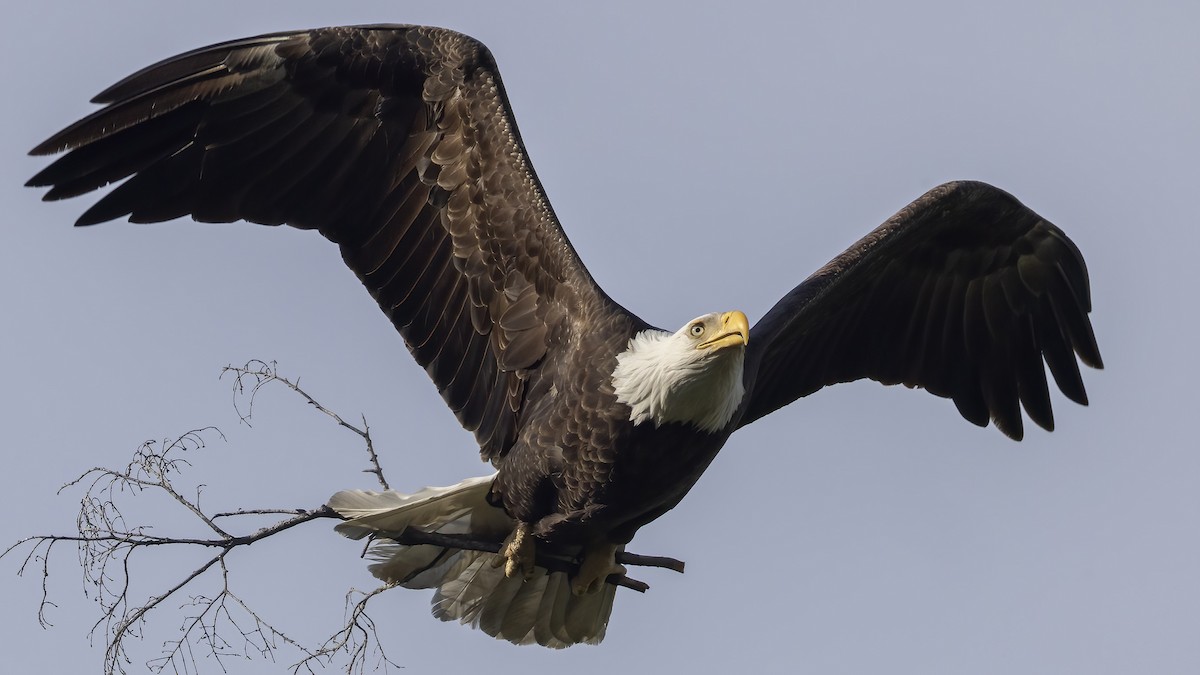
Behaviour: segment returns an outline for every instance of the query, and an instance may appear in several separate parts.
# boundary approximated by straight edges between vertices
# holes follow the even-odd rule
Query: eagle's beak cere
[[[698,345],[701,348],[715,350],[731,346],[744,346],[748,344],[750,329],[747,317],[743,312],[737,310],[724,313],[721,317],[722,326],[719,334],[714,338]]]

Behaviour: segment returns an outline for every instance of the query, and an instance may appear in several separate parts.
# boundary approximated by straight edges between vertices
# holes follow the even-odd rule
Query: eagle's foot
[[[588,545],[584,551],[578,574],[572,581],[572,592],[577,596],[594,593],[600,590],[606,582],[608,576],[612,574],[624,574],[626,570],[623,565],[618,565],[615,561],[615,555],[620,545],[605,542]]]
[[[500,550],[500,555],[493,564],[498,567],[503,563],[505,571],[505,576],[510,578],[520,575],[523,579],[527,580],[533,577],[535,569],[535,559],[536,549],[531,525],[520,521],[506,539]]]

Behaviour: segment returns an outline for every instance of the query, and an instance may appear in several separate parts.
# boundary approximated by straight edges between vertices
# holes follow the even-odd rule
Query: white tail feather
[[[537,567],[533,578],[505,577],[503,566],[494,565],[497,554],[427,545],[406,546],[387,538],[411,526],[445,534],[469,534],[479,539],[501,540],[514,529],[516,522],[486,500],[494,475],[465,480],[449,487],[428,487],[410,495],[396,492],[344,491],[335,494],[327,504],[348,520],[334,529],[349,538],[378,537],[370,545],[371,573],[384,581],[410,588],[434,588],[432,614],[443,621],[456,620],[480,629],[489,635],[518,644],[538,644],[559,649],[580,643],[597,644],[603,639],[615,595],[615,587],[608,583],[598,592],[580,597],[573,595],[567,574]]]
[[[410,495],[392,491],[381,492],[351,490],[339,492],[331,497],[328,506],[350,520],[337,526],[335,530],[355,540],[377,532],[398,533],[411,524],[439,532],[445,524],[466,518],[470,531],[482,534],[493,530],[509,532],[514,522],[501,511],[487,505],[486,496],[495,475],[467,479],[455,485],[444,487],[426,487]]]

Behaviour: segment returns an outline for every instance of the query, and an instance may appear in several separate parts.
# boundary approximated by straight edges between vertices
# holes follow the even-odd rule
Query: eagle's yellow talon
[[[588,546],[585,550],[578,574],[572,581],[572,591],[574,595],[579,596],[595,593],[602,589],[609,575],[614,574],[625,574],[625,567],[615,563],[615,554],[620,546],[606,542]]]
[[[531,533],[531,526],[521,521],[506,539],[497,557],[493,562],[493,566],[498,567],[503,564],[505,571],[505,576],[509,578],[519,576],[526,580],[530,579],[534,575],[536,554],[535,541]]]

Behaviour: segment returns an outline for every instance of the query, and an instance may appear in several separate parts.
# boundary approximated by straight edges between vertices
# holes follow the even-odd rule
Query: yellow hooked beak
[[[715,337],[698,345],[699,348],[715,350],[731,346],[744,346],[748,344],[750,329],[747,317],[743,312],[734,310],[721,315],[721,329]]]

